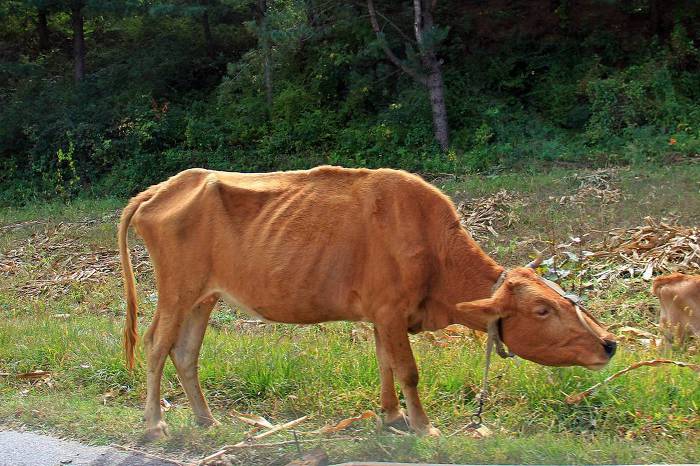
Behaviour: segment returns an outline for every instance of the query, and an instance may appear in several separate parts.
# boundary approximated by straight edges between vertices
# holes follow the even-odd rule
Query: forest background
[[[458,1],[438,0],[390,1],[283,0],[1,0],[0,13],[0,205],[16,205],[48,198],[110,195],[124,198],[185,168],[196,166],[235,171],[264,171],[306,168],[321,164],[401,168],[423,174],[461,174],[558,165],[583,166],[660,163],[700,152],[700,2],[691,0],[527,0]]]

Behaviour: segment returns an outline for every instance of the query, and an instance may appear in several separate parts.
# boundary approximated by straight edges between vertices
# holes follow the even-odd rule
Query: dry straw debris
[[[568,195],[562,196],[556,199],[560,205],[578,204],[582,204],[592,199],[597,199],[603,204],[610,204],[618,202],[621,198],[621,191],[613,186],[614,181],[617,175],[617,170],[609,169],[599,169],[591,172],[577,173],[569,177],[572,183],[579,182],[579,189],[572,195]],[[553,197],[549,199],[555,200]]]
[[[117,249],[98,246],[90,247],[86,245],[85,239],[96,225],[114,221],[113,217],[109,216],[99,220],[90,220],[79,222],[52,224],[44,223],[42,228],[32,234],[12,249],[0,253],[0,277],[26,277],[26,281],[18,287],[17,291],[25,296],[49,295],[54,296],[66,294],[75,283],[102,283],[109,278],[120,275],[120,263]],[[138,244],[132,247],[132,260],[136,270],[150,270],[147,252],[143,246]],[[36,226],[40,222],[27,222],[3,227],[3,231],[14,230],[28,226]]]
[[[485,333],[477,331],[461,325],[454,324],[448,326],[443,329],[432,332],[423,332],[415,336],[414,338],[421,339],[429,342],[438,347],[447,347],[454,343],[460,344],[465,342],[465,340],[472,340],[483,346],[485,339]]]
[[[478,241],[485,239],[490,236],[498,237],[499,235],[495,228],[496,222],[505,218],[509,227],[517,218],[512,215],[512,211],[513,207],[525,205],[525,203],[520,197],[513,193],[506,190],[500,190],[494,195],[483,197],[473,199],[459,203],[457,210],[461,217],[461,223],[475,240]]]
[[[700,268],[700,228],[673,225],[646,216],[644,225],[627,229],[614,229],[609,232],[607,238],[587,253],[587,260],[600,263],[593,268],[599,269],[598,278],[605,278],[624,273],[631,275],[641,274],[644,279],[651,279],[654,272],[697,272]]]
[[[370,410],[367,410],[359,415],[347,418],[340,421],[334,425],[326,425],[312,433],[330,434],[335,433],[347,429],[350,425],[358,421],[369,419],[379,419],[376,413]]]

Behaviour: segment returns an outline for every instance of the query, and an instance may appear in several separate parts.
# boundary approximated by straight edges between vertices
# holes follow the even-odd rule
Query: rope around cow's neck
[[[499,355],[503,358],[515,357],[513,353],[506,351],[500,338],[499,324],[500,319],[496,319],[488,323],[487,330],[487,339],[482,388],[478,395],[478,406],[476,411],[471,417],[471,423],[466,427],[477,428],[482,425],[482,418],[483,408],[485,400],[488,396],[489,385],[488,384],[488,375],[490,367],[491,355],[494,348]]]
[[[477,396],[478,400],[478,406],[476,411],[471,417],[471,422],[464,428],[479,428],[482,424],[482,418],[483,408],[485,400],[488,396],[488,375],[490,367],[491,355],[495,347],[497,354],[503,358],[515,357],[514,354],[506,350],[500,337],[500,318],[489,321],[487,325],[487,339],[482,388]],[[492,295],[502,285],[508,273],[504,270],[499,276],[492,288]]]

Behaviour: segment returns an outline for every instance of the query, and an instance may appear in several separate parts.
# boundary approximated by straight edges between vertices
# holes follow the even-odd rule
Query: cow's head
[[[527,266],[510,270],[505,276],[491,298],[457,304],[457,308],[464,312],[479,312],[491,319],[500,319],[500,337],[512,352],[523,358],[542,364],[552,366],[563,366],[578,365],[593,369],[600,369],[606,365],[615,352],[616,344],[614,337],[595,320],[561,292],[536,274],[533,269],[537,266],[537,261]]]

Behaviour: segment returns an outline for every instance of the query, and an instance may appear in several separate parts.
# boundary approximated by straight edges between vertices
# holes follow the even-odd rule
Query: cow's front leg
[[[419,435],[439,436],[440,431],[432,426],[424,410],[420,401],[417,387],[419,379],[418,371],[410,345],[406,324],[395,318],[396,313],[389,321],[375,323],[381,345],[391,362],[391,368],[398,379],[407,404],[409,423],[410,427]]]
[[[401,428],[408,428],[408,422],[404,410],[400,408],[399,403],[394,384],[394,376],[389,355],[381,341],[379,333],[375,325],[374,331],[376,351],[380,375],[381,389],[380,395],[381,409],[383,413],[383,425]]]

